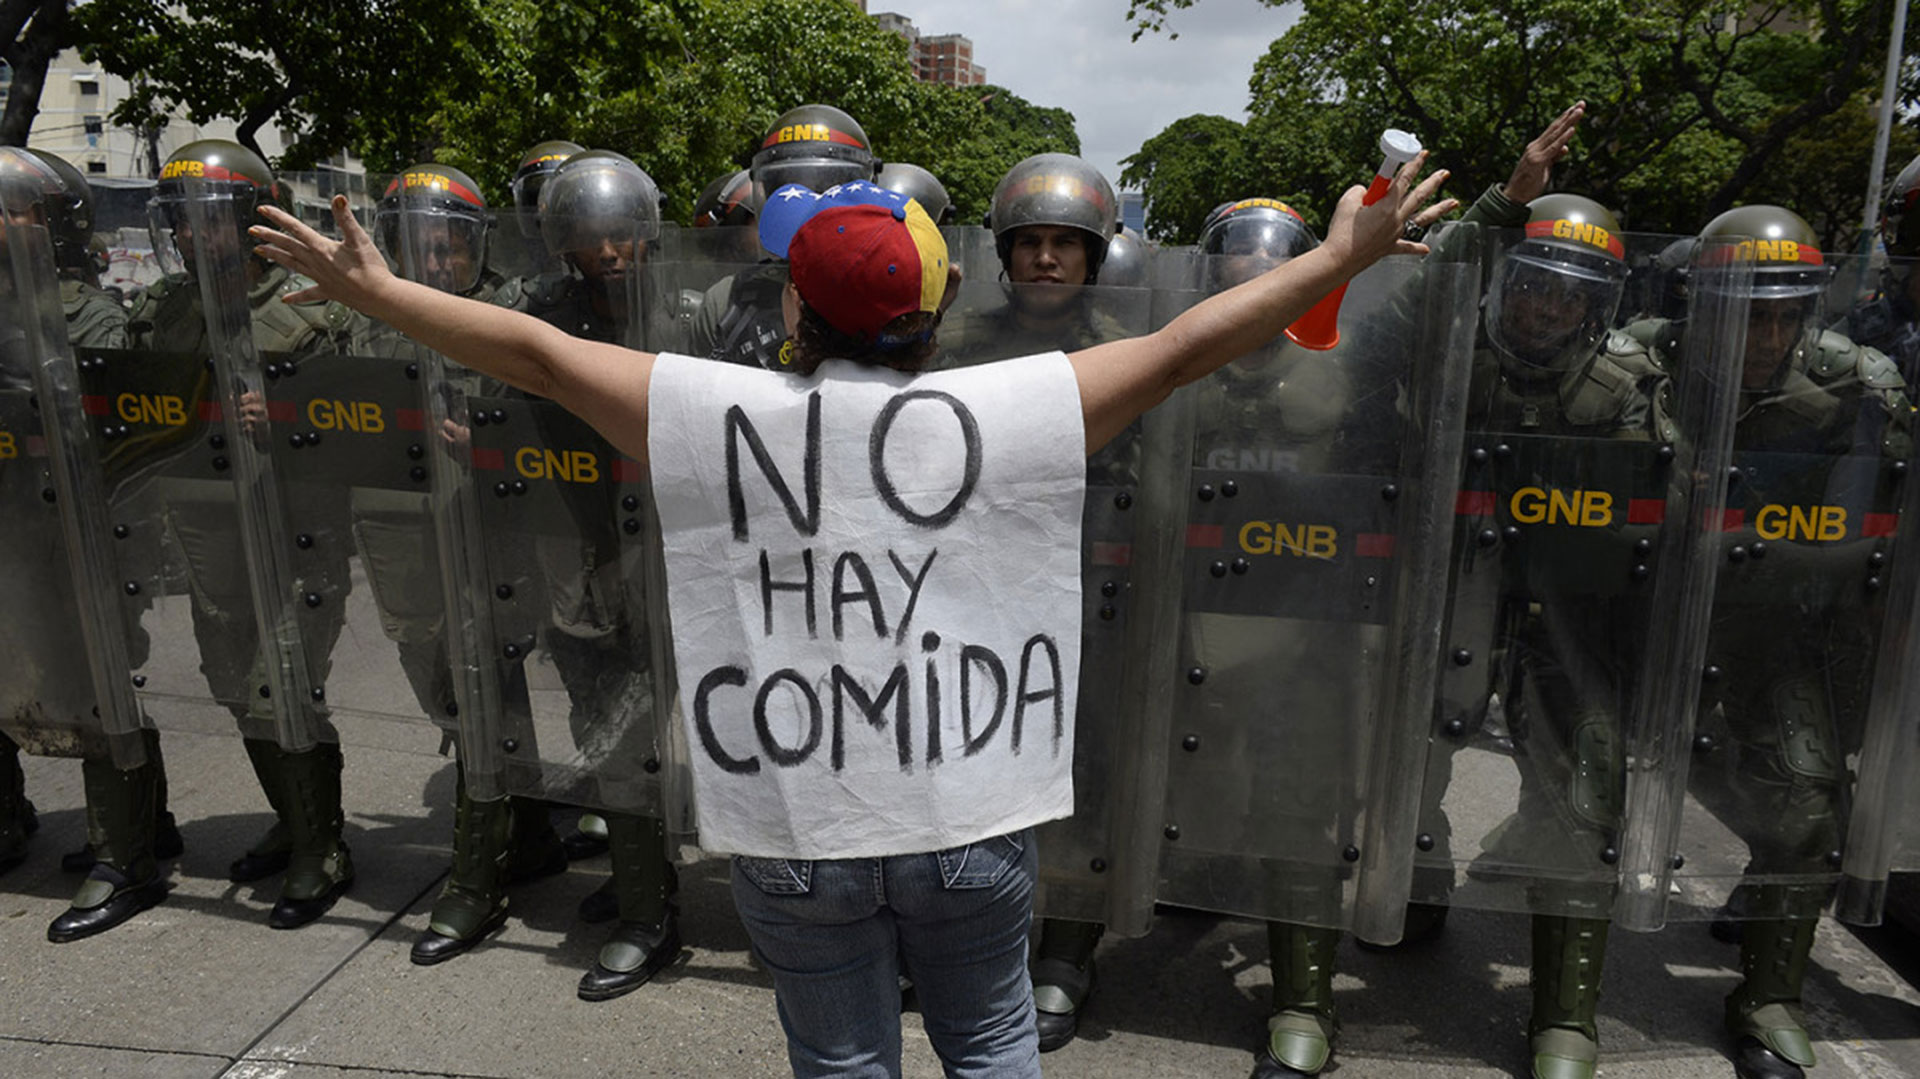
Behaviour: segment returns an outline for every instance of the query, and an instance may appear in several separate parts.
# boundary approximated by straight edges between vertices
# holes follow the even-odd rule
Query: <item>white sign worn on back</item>
[[[1080,638],[1080,534],[1085,467],[1081,405],[1066,357],[1054,353],[982,367],[912,376],[835,360],[807,379],[675,356],[659,357],[649,389],[649,463],[663,536],[680,696],[692,756],[698,827],[704,849],[755,856],[799,858],[873,857],[949,848],[1070,814],[1075,694]]]

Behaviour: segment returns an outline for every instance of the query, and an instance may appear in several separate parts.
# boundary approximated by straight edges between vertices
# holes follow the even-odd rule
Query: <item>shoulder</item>
[[[1528,213],[1526,204],[1509,199],[1502,190],[1500,184],[1496,182],[1488,187],[1463,216],[1462,220],[1474,222],[1496,227],[1518,227],[1526,222]]]
[[[256,296],[255,319],[274,331],[279,340],[273,346],[291,350],[316,335],[334,336],[350,332],[358,316],[349,308],[335,301],[286,302],[286,297],[312,286],[313,282],[302,275],[289,273]]]
[[[1808,374],[1822,384],[1852,378],[1867,388],[1876,390],[1902,388],[1905,384],[1894,362],[1878,350],[1858,343],[1850,337],[1832,330],[1817,333],[1808,358]]]

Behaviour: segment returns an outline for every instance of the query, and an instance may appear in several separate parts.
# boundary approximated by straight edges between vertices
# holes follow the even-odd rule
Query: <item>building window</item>
[[[100,91],[100,85],[98,80],[94,79],[83,79],[78,82],[78,93],[83,96],[97,96]]]
[[[86,163],[87,172],[91,174],[104,174],[107,170],[107,165],[105,161],[101,160],[91,160]]]
[[[98,146],[100,138],[103,133],[103,119],[99,116],[85,116],[83,120],[83,129],[86,136],[87,144],[90,148]]]

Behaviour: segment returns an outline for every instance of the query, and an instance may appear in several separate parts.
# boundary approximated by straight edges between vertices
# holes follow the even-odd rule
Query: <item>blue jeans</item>
[[[1030,830],[937,852],[868,859],[813,861],[735,857],[732,878],[733,896],[760,962],[774,977],[779,1012],[795,1076],[899,1076],[901,1067],[900,974],[912,978],[929,1039],[950,1077],[1040,1076],[1034,1008],[1026,961],[1037,860]]]

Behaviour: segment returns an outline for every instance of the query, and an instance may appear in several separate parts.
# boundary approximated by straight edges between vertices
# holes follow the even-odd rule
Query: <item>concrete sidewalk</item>
[[[267,810],[234,737],[169,733],[165,741],[173,798],[188,850],[172,868],[167,902],[104,936],[57,947],[43,937],[78,882],[58,870],[59,855],[85,839],[78,765],[70,761],[27,759],[28,788],[43,821],[30,858],[0,883],[0,1077],[121,1076],[322,1079],[379,1076],[781,1076],[787,1071],[769,980],[754,967],[728,898],[724,862],[711,861],[682,872],[686,955],[667,975],[618,1001],[588,1005],[573,995],[607,928],[576,923],[574,906],[606,873],[604,857],[518,891],[507,929],[474,951],[436,968],[413,967],[407,953],[439,885],[451,832],[452,764],[399,738],[388,748],[349,747],[345,799],[359,880],[328,918],[297,932],[274,932],[264,923],[278,884],[230,885],[225,865],[268,824]],[[1150,937],[1102,944],[1099,988],[1076,1043],[1044,1059],[1050,1076],[1243,1077],[1263,1032],[1268,979],[1264,930],[1254,923],[1198,915],[1164,917]],[[1435,944],[1393,957],[1343,947],[1338,991],[1344,1031],[1331,1076],[1446,1079],[1524,1075],[1528,948],[1523,917],[1458,911]],[[1653,935],[1615,934],[1606,974],[1601,1033],[1609,1079],[1732,1077],[1719,1025],[1722,997],[1737,980],[1735,949],[1715,942],[1696,924]],[[1821,1060],[1814,1079],[1920,1077],[1920,994],[1870,943],[1914,976],[1912,951],[1827,923],[1820,932],[1806,998]],[[934,1077],[939,1067],[909,1014],[907,1074]]]

